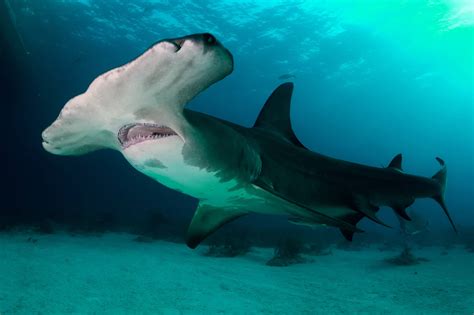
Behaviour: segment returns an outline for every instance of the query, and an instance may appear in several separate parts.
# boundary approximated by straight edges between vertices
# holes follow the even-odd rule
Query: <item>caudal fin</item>
[[[437,203],[441,206],[449,220],[455,232],[457,233],[457,230],[446,206],[445,201],[444,195],[446,186],[447,174],[447,169],[445,163],[441,158],[437,157],[436,158],[436,159],[440,164],[442,168],[431,178],[440,184],[440,188],[437,194],[432,197]]]

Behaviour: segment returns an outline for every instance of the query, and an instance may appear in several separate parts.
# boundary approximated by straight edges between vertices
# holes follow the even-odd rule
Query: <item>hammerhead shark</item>
[[[436,157],[442,168],[431,178],[405,174],[401,168],[402,156],[398,155],[385,167],[372,167],[331,158],[311,151],[299,141],[292,129],[290,118],[290,103],[293,90],[293,83],[282,83],[268,98],[253,126],[248,128],[183,107],[199,93],[231,73],[233,69],[233,56],[212,34],[205,33],[160,41],[131,62],[98,76],[83,93],[69,100],[61,111],[58,117],[42,134],[44,149],[51,153],[61,155],[80,155],[100,149],[107,148],[119,151],[135,169],[168,187],[199,199],[199,204],[188,228],[186,244],[193,249],[210,234],[226,223],[252,212],[257,213],[287,215],[295,221],[340,228],[345,239],[352,240],[353,234],[362,230],[355,226],[364,217],[384,225],[375,215],[381,206],[388,206],[406,220],[411,220],[404,210],[418,198],[432,198],[438,202],[455,228],[444,201],[447,171],[444,161]]]

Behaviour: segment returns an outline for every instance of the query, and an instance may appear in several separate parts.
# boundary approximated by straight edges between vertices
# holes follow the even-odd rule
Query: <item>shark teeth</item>
[[[167,126],[149,123],[137,123],[125,125],[121,128],[118,133],[118,139],[123,149],[127,148],[135,144],[150,140],[154,140],[168,137],[177,135],[176,132]]]

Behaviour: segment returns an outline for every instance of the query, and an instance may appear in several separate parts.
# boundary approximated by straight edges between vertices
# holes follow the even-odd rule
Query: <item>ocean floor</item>
[[[206,246],[191,251],[185,245],[158,241],[151,243],[138,243],[131,240],[136,236],[125,234],[106,234],[100,237],[72,236],[66,234],[42,235],[22,233],[10,234],[2,233],[0,237],[0,314],[252,314],[474,314],[474,254],[457,247],[442,255],[444,249],[436,247],[414,250],[415,255],[430,259],[415,266],[391,266],[383,259],[394,256],[399,252],[379,251],[375,248],[358,251],[346,251],[334,249],[332,255],[312,257],[312,262],[284,267],[269,267],[264,263],[272,257],[273,250],[256,248],[241,258],[218,258],[202,256]]]

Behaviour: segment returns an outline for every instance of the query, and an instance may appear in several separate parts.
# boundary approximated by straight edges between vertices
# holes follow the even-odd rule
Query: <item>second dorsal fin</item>
[[[289,82],[282,84],[276,88],[267,100],[259,114],[253,128],[259,128],[268,131],[281,138],[297,146],[304,148],[304,145],[297,138],[291,126],[290,111],[290,107],[293,88],[293,83]]]

